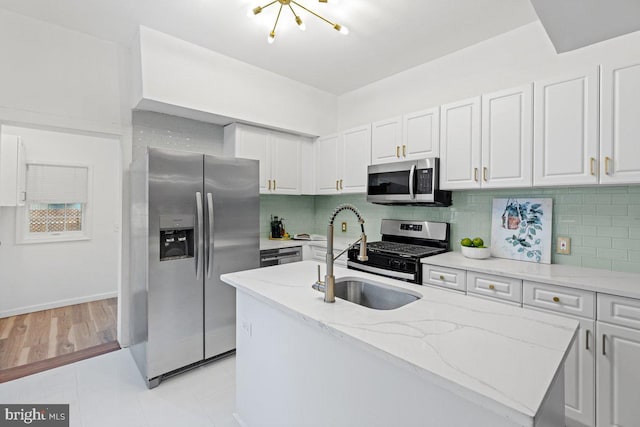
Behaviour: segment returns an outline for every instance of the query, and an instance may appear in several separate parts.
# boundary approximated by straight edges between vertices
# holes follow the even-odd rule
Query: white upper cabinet
[[[440,113],[441,124],[440,128],[441,138],[440,148],[441,152],[441,165],[440,188],[446,190],[480,188],[480,177],[479,172],[481,155],[480,136],[480,96],[470,99],[456,102],[441,106]]]
[[[439,107],[404,115],[403,120],[402,133],[403,137],[402,141],[401,154],[404,159],[423,159],[429,157],[439,157],[440,153],[439,145],[440,143],[440,130]]]
[[[367,177],[367,168],[371,159],[371,125],[366,125],[345,131],[339,134],[319,138],[316,143],[316,172],[317,194],[366,193]]]
[[[338,168],[339,188],[342,193],[365,193],[368,179],[367,168],[371,161],[371,125],[367,125],[351,129],[342,133],[342,143],[339,147],[337,164]]]
[[[395,162],[403,159],[402,152],[402,116],[376,122],[371,125],[371,164],[377,164]]]
[[[535,186],[594,184],[598,182],[597,170],[598,148],[598,67],[592,67],[581,73],[576,73],[564,78],[558,78],[534,82],[534,178],[533,182]]]
[[[339,187],[337,161],[338,145],[341,137],[337,134],[327,136],[318,138],[315,144],[316,176],[316,194],[337,194],[339,191]]]
[[[225,127],[225,142],[224,151],[226,155],[243,158],[258,160],[260,170],[259,174],[260,180],[259,186],[261,194],[301,194],[301,137],[293,135],[245,125],[233,124]]]
[[[632,64],[618,65],[603,65],[601,71],[601,109],[600,174],[600,183],[607,184],[612,183],[640,183],[640,62]]]
[[[0,143],[0,206],[23,206],[25,203],[25,191],[26,169],[24,147],[19,136],[11,135],[5,135],[0,131],[1,136]]]
[[[301,194],[301,144],[300,137],[289,134],[272,132],[270,136],[271,166],[271,172],[273,192],[283,194]]]
[[[533,134],[532,125],[533,113],[532,84],[516,88],[483,95],[482,100],[482,178],[481,187],[489,188],[527,187],[532,185],[532,148]]]

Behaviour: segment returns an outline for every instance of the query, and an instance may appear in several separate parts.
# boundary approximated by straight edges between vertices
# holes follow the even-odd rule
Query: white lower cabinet
[[[425,264],[422,266],[423,272],[422,285],[433,286],[461,292],[466,292],[466,271],[462,270]]]
[[[619,297],[611,295],[598,294],[598,313],[597,332],[598,342],[600,346],[597,356],[597,427],[607,426],[630,427],[640,426],[640,329],[628,326],[637,326],[640,319],[640,301],[635,299]]]
[[[311,259],[322,263],[326,263],[326,258],[327,250],[325,246],[316,246],[310,245]],[[348,259],[347,256],[347,252],[344,252],[341,256],[334,260],[334,264],[339,266],[346,267]],[[334,249],[334,257],[339,254],[341,250]]]
[[[567,427],[595,427],[596,389],[596,339],[595,330],[596,322],[592,319],[586,319],[569,315],[562,316],[573,319],[579,322],[579,326],[576,338],[566,358],[564,367],[565,377],[565,414]],[[538,311],[551,312],[536,307],[524,305],[524,308]]]
[[[499,276],[468,271],[467,274],[467,293],[470,295],[486,297],[512,303],[519,306],[522,304],[522,280]]]

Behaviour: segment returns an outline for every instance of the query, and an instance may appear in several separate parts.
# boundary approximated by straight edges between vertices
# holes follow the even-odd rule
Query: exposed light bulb
[[[272,31],[269,35],[268,38],[268,42],[269,44],[273,44],[273,43],[275,39],[275,32]]]
[[[343,26],[339,24],[335,24],[333,27],[334,29],[338,31],[342,34],[345,35],[349,34],[349,29],[345,26]]]
[[[299,29],[302,31],[304,31],[306,30],[306,26],[304,22],[303,22],[299,16],[295,16],[297,17],[295,19]]]
[[[247,15],[248,17],[252,17],[260,13],[264,9],[260,6],[256,6],[258,7],[249,7],[247,10]]]

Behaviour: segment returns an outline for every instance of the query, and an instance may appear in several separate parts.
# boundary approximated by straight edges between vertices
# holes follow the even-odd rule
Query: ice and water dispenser
[[[194,256],[195,221],[194,215],[160,215],[160,261],[164,261],[191,258]]]

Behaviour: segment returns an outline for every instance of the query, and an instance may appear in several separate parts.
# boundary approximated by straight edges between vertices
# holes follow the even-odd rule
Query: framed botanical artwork
[[[552,238],[552,198],[533,199],[529,198],[493,198],[491,244],[491,255],[495,257],[549,264],[551,260]]]

